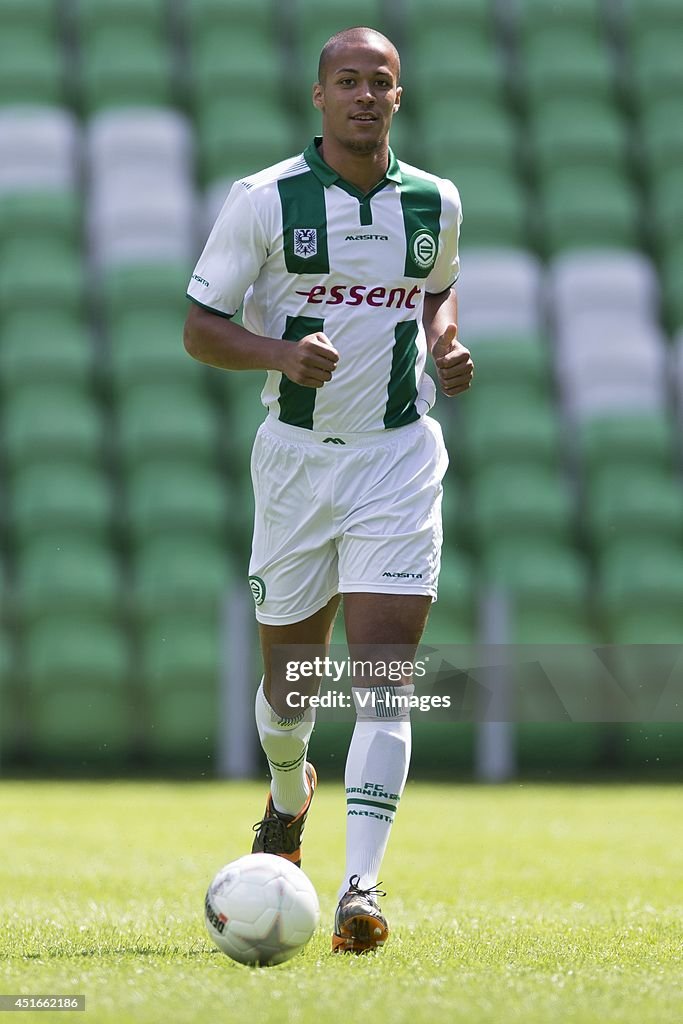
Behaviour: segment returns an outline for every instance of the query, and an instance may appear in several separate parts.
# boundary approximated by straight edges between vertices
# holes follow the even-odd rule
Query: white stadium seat
[[[591,313],[601,311],[619,311],[625,315],[656,318],[658,313],[659,294],[656,271],[651,261],[640,252],[629,250],[583,250],[563,253],[555,258],[550,266],[548,283],[556,317],[559,325],[581,310]]]
[[[144,167],[155,168],[161,173],[171,168],[183,175],[190,177],[193,172],[193,139],[191,127],[186,118],[175,111],[162,108],[126,108],[106,111],[94,116],[88,125],[86,147],[91,175],[95,177],[106,174],[117,173],[120,168]]]
[[[525,334],[538,334],[542,329],[542,313],[541,292],[543,279],[540,261],[532,254],[524,250],[510,249],[468,250],[458,284],[459,320],[463,340],[491,334],[514,337]]]
[[[70,112],[61,108],[34,106],[0,107],[0,191],[74,188],[78,177],[80,136],[76,117]]]

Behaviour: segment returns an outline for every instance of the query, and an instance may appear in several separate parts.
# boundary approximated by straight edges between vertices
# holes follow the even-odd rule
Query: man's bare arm
[[[457,341],[457,298],[455,292],[452,288],[436,294],[425,294],[423,321],[428,346],[433,358],[441,388],[447,396],[451,397],[466,391],[471,384],[473,373],[473,364],[469,351]]]
[[[295,383],[315,388],[320,387],[330,379],[339,357],[328,338],[321,332],[308,335],[297,342],[259,336],[228,318],[204,309],[192,303],[186,319],[183,338],[186,351],[198,361],[226,370],[275,370],[281,372]]]

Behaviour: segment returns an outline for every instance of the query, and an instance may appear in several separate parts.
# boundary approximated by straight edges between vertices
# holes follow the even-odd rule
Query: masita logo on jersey
[[[329,287],[318,285],[306,290],[297,290],[296,294],[305,296],[307,303],[314,305],[340,305],[359,306],[365,303],[370,306],[376,307],[416,309],[418,303],[418,299],[422,292],[422,288],[415,286],[409,291],[404,287],[388,288],[381,286],[369,288],[365,285],[335,285]]]

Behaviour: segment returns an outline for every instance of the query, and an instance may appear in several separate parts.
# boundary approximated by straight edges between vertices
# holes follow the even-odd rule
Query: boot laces
[[[360,875],[356,874],[351,876],[349,880],[350,886],[350,890],[359,895],[369,898],[374,902],[376,897],[386,897],[386,892],[379,887],[383,883],[378,882],[376,886],[372,886],[366,889],[360,888],[358,884],[360,880]]]
[[[271,852],[271,850],[280,851],[284,848],[286,841],[286,823],[276,815],[274,814],[266,817],[253,825],[253,831],[258,833],[264,830],[261,836],[264,852]]]

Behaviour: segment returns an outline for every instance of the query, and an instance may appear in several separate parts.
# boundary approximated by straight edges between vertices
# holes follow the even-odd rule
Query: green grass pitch
[[[148,783],[1,783],[2,844],[0,863],[0,993],[85,993],[88,1009],[74,1017],[85,1024],[221,1021],[230,1024],[325,1024],[338,1021],[465,1022],[472,1024],[672,1024],[683,1020],[683,823],[681,786],[511,786],[491,788],[408,783],[382,873],[392,934],[385,951],[365,957],[333,957],[329,951],[330,926],[343,860],[344,805],[341,785],[322,780],[307,828],[303,862],[321,898],[322,926],[306,949],[289,963],[268,970],[238,967],[213,948],[203,928],[202,906],[205,887],[219,866],[249,850],[251,824],[262,812],[264,787],[251,783],[160,784]],[[18,1018],[45,1022],[75,1019],[66,1013],[30,1012]]]

